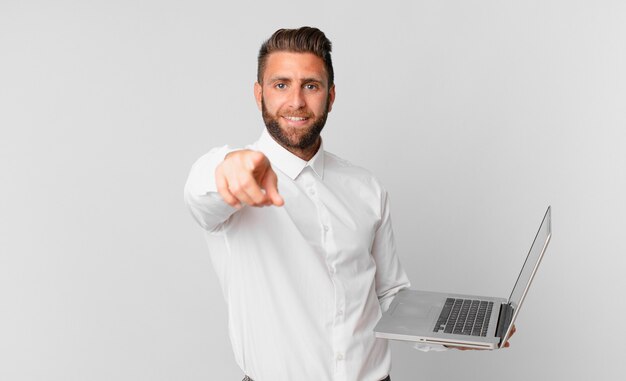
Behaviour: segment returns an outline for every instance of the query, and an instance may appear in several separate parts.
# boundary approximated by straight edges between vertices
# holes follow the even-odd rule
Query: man
[[[399,290],[409,287],[410,283],[396,255],[387,192],[370,173],[325,151],[320,135],[335,99],[335,90],[330,41],[317,28],[279,29],[260,48],[254,94],[266,127],[258,141],[246,149],[234,150],[225,147],[214,149],[194,163],[185,188],[185,199],[195,219],[205,230],[211,258],[228,304],[230,337],[237,363],[249,379],[260,381],[327,380],[368,381],[388,380],[391,359],[387,341],[375,338],[373,328]]]

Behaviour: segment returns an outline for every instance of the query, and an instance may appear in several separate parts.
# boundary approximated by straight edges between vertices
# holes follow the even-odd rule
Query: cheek
[[[269,113],[274,114],[280,110],[281,106],[284,102],[281,101],[280,97],[269,95],[271,96],[268,96],[264,97],[264,101],[266,109]]]
[[[323,97],[319,97],[314,100],[315,101],[311,103],[310,102],[309,107],[311,107],[311,110],[315,112],[316,115],[320,115],[324,113],[327,109],[328,97],[324,96]]]
[[[281,110],[279,106],[278,106],[274,103],[269,102],[267,103],[266,104],[266,110],[271,114],[275,116],[276,116],[279,114]]]

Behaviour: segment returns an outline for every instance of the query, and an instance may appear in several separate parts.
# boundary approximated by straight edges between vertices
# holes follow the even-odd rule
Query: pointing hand
[[[270,162],[263,153],[251,150],[240,150],[229,153],[215,171],[215,179],[218,191],[226,203],[239,209],[242,204],[258,207],[273,205],[282,206],[285,202],[278,192],[276,173],[272,170]]]

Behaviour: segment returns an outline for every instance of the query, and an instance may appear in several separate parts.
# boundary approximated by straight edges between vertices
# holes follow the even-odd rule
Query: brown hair
[[[328,76],[329,88],[334,84],[334,74],[331,57],[332,44],[321,30],[313,27],[309,27],[305,26],[298,29],[279,29],[267,40],[261,46],[258,57],[257,81],[262,84],[262,77],[266,64],[268,56],[273,52],[280,51],[303,53],[311,53],[319,57],[323,60]]]

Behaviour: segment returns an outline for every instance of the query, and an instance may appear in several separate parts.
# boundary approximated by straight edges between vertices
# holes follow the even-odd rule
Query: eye
[[[276,85],[275,83],[275,88],[280,89],[284,89],[286,88],[286,84],[284,83],[277,83]]]
[[[318,85],[314,84],[307,84],[303,87],[305,87],[305,89],[310,90],[316,90],[318,89]]]

